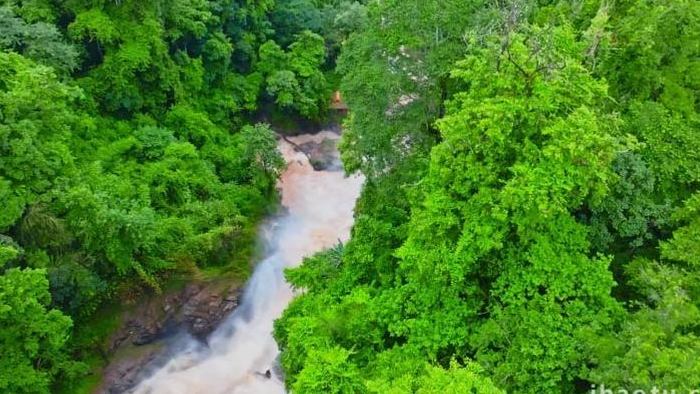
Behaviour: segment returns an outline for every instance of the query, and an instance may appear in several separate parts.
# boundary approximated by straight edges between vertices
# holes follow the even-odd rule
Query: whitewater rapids
[[[268,254],[257,266],[246,288],[241,305],[208,339],[208,347],[189,338],[174,356],[130,392],[136,394],[270,394],[285,393],[284,383],[275,372],[279,350],[272,334],[274,320],[279,317],[294,295],[283,274],[284,268],[296,266],[302,262],[303,258],[348,239],[353,221],[353,209],[363,183],[362,176],[346,177],[342,171],[315,171],[306,156],[287,141],[281,139],[278,146],[288,165],[279,182],[285,214],[272,220],[260,236],[267,245]],[[319,143],[326,139],[337,140],[338,136],[330,131],[317,134],[292,137],[288,139],[298,145],[311,141]],[[271,370],[269,377],[264,374]]]

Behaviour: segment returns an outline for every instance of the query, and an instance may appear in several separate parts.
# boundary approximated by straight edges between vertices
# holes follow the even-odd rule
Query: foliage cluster
[[[0,9],[0,275],[0,392],[24,393],[49,391],[55,381],[68,382],[86,369],[78,360],[92,357],[89,347],[95,313],[104,305],[131,301],[144,292],[160,292],[163,283],[173,276],[212,266],[234,265],[236,272],[247,272],[256,224],[276,197],[275,182],[284,163],[277,152],[275,135],[267,125],[254,123],[259,109],[272,103],[277,111],[307,118],[321,118],[327,106],[329,85],[324,75],[332,69],[334,52],[353,27],[364,20],[359,3],[344,1],[298,2],[294,19],[280,16],[289,10],[288,2],[232,0],[17,1],[1,0]],[[311,25],[301,15],[324,15]],[[318,35],[333,28],[336,33],[329,41]]]
[[[361,171],[369,177],[357,207],[352,239],[345,245],[309,259],[286,275],[294,286],[303,290],[275,326],[288,386],[296,393],[400,393],[423,392],[458,393],[586,393],[593,384],[628,390],[674,389],[680,391],[700,388],[700,260],[700,46],[700,3],[686,0],[565,1],[386,1],[368,4],[368,24],[345,43],[337,65],[344,75],[342,87],[351,111],[341,145],[347,170]]]

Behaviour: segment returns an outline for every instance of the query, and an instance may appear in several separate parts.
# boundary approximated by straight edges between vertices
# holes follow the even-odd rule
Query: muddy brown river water
[[[346,177],[342,171],[315,171],[306,156],[287,141],[281,139],[278,146],[288,164],[279,182],[285,214],[271,221],[261,233],[261,242],[267,244],[268,254],[257,266],[246,288],[241,305],[208,339],[208,347],[193,340],[179,345],[180,349],[161,366],[153,371],[131,392],[137,394],[252,394],[285,393],[282,378],[274,371],[279,351],[272,335],[273,323],[295,295],[283,276],[283,269],[301,264],[303,258],[348,239],[353,221],[353,210],[363,182],[362,176]],[[310,141],[320,143],[327,139],[337,140],[339,136],[331,132],[288,138],[294,144],[301,145]]]

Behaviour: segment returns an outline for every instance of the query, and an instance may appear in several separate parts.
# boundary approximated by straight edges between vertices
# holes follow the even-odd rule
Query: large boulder
[[[342,166],[336,144],[337,140],[335,139],[325,138],[321,142],[311,141],[298,145],[298,149],[305,153],[309,159],[310,163],[316,171],[337,171],[342,170]]]

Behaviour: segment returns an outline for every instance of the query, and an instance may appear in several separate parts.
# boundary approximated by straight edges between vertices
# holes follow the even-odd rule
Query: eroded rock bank
[[[166,350],[166,344],[169,339],[179,334],[190,335],[203,341],[219,324],[226,316],[238,306],[243,284],[229,280],[219,279],[210,281],[194,281],[177,290],[171,291],[163,295],[147,298],[125,314],[121,326],[110,338],[108,344],[108,355],[110,362],[103,371],[102,382],[96,393],[122,393],[131,388],[138,382],[145,367],[160,357]]]

